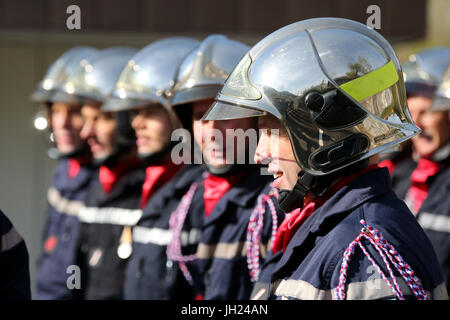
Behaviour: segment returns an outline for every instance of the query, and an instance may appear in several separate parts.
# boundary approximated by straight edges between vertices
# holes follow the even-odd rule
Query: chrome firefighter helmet
[[[51,102],[53,94],[62,87],[68,76],[79,66],[87,62],[86,61],[97,53],[96,49],[89,47],[83,47],[75,47],[67,51],[54,62],[51,65],[47,70],[45,76],[39,83],[37,88],[33,93],[31,97],[31,101],[43,103]]]
[[[53,159],[63,156],[71,156],[83,151],[83,147],[77,149],[73,152],[66,154],[61,154],[56,147],[49,117],[50,107],[53,101],[54,93],[61,89],[68,76],[78,67],[86,63],[88,59],[96,55],[97,50],[91,47],[83,46],[78,46],[72,48],[64,53],[55,61],[51,64],[43,78],[39,83],[36,89],[31,96],[32,101],[41,104],[34,117],[34,127],[39,131],[43,131],[45,144],[49,146],[48,153],[49,157]]]
[[[83,103],[92,102],[100,107],[112,90],[121,72],[130,58],[139,50],[128,47],[111,47],[102,50],[89,61],[78,68],[68,77],[61,90],[56,93],[54,97],[55,101],[71,102],[75,99]],[[116,120],[117,144],[113,153],[102,159],[96,159],[97,164],[103,164],[107,161],[111,161],[115,160],[116,156],[134,146],[136,137],[129,123],[128,113],[124,112],[119,112],[114,114]]]
[[[407,62],[403,64],[402,69],[403,69],[406,91],[408,97],[418,95],[433,98],[437,88],[440,83],[444,73],[450,63],[450,48],[438,47],[427,49],[415,54],[410,55]]]
[[[340,18],[315,18],[291,24],[274,32],[256,44],[240,62],[228,78],[216,101],[202,119],[209,120],[249,117],[271,114],[280,120],[288,133],[296,160],[303,171],[314,176],[327,175],[367,158],[406,140],[417,134],[420,130],[412,121],[407,105],[401,66],[390,44],[375,31],[358,22]]]
[[[436,91],[433,102],[430,109],[436,111],[450,110],[450,64],[443,76],[440,84],[437,90]]]
[[[91,100],[102,103],[114,88],[116,82],[121,72],[130,58],[139,50],[128,47],[111,47],[102,50],[88,60],[77,68],[73,72],[66,80],[59,90],[55,94],[53,98],[56,101],[73,102],[79,100]]]
[[[178,69],[171,102],[172,105],[179,118],[182,120],[184,129],[191,131],[192,123],[192,112],[191,103],[208,99],[214,99],[223,85],[226,79],[237,64],[250,48],[244,44],[230,39],[223,35],[214,34],[209,36],[203,40],[199,46],[185,57]],[[219,168],[209,165],[205,157],[205,165],[207,170],[216,175],[226,175],[230,174],[239,167],[232,164],[228,164]],[[194,147],[194,151],[200,159],[201,155],[200,148]],[[194,140],[191,145],[196,145]]]
[[[229,39],[225,35],[211,35],[204,39],[199,46],[185,57],[178,69],[171,102],[172,106],[208,99],[213,99],[222,87],[226,79],[240,60],[250,48],[245,44]]]
[[[161,106],[168,112],[170,120],[174,129],[180,127],[180,121],[172,109],[170,102],[170,98],[172,94],[172,88],[175,82],[176,71],[183,58],[199,44],[198,40],[182,37],[175,37],[160,40],[150,44],[138,52],[130,59],[120,75],[110,96],[105,102],[102,108],[103,111],[130,111],[145,108],[156,105]],[[157,161],[176,144],[172,141],[168,141],[166,145],[160,150],[149,154],[139,154],[139,156],[149,164]]]
[[[199,44],[198,40],[182,37],[174,37],[160,40],[152,43],[142,49],[130,59],[120,75],[110,96],[103,107],[104,111],[131,110],[145,106],[151,103],[162,105],[170,110],[170,98],[172,94],[172,88],[175,82],[176,71],[183,58]]]

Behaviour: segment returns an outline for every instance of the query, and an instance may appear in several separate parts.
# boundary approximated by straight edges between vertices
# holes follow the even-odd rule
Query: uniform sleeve
[[[31,299],[29,267],[29,255],[24,241],[15,229],[7,217],[0,211],[0,223],[1,237],[0,244],[1,248],[0,257],[0,300],[26,300]]]

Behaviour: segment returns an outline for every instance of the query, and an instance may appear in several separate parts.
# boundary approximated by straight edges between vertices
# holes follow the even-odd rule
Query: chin
[[[416,149],[418,153],[421,157],[427,157],[432,155],[439,149],[435,147],[428,147],[426,148],[418,148]]]
[[[62,146],[58,145],[57,148],[60,153],[67,154],[72,152],[75,151],[76,147],[74,146],[70,146],[64,145]]]

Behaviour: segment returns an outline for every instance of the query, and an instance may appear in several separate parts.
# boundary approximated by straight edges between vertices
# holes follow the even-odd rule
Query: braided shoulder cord
[[[359,222],[364,226],[361,232],[345,251],[340,271],[339,283],[335,290],[335,295],[338,300],[344,300],[346,295],[345,292],[345,286],[349,264],[356,247],[358,245],[369,260],[376,269],[399,300],[405,299],[400,289],[393,272],[390,266],[389,261],[393,264],[395,268],[400,274],[414,294],[418,300],[428,300],[428,297],[419,280],[415,275],[412,269],[403,259],[396,249],[384,239],[380,231],[375,228],[368,225],[364,219]],[[376,249],[385,264],[390,276],[392,283],[387,277],[371,256],[361,242],[363,238],[368,240]]]
[[[188,283],[192,285],[193,283],[192,277],[185,263],[192,261],[196,259],[196,254],[188,255],[183,256],[181,249],[181,236],[183,225],[189,209],[192,202],[193,197],[198,187],[198,183],[192,183],[187,193],[183,197],[181,201],[176,210],[172,212],[169,223],[169,225],[171,232],[171,238],[170,242],[167,247],[166,252],[168,259],[178,262],[180,269]]]
[[[272,198],[277,197],[276,189],[272,189],[267,195],[262,194],[258,197],[257,204],[250,217],[247,229],[246,244],[246,254],[250,277],[252,282],[256,282],[258,280],[260,271],[260,265],[259,261],[260,257],[260,249],[259,245],[264,224],[264,216],[266,203],[269,206],[272,217],[272,222],[271,243],[273,244],[277,232],[278,224],[277,213]]]

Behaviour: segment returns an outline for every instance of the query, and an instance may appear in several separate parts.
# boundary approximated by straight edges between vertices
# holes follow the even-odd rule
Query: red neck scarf
[[[141,208],[144,208],[148,200],[156,191],[173,177],[178,171],[182,166],[180,165],[176,165],[170,161],[164,165],[154,166],[150,166],[146,168],[146,177],[142,189]]]
[[[388,159],[381,161],[378,165],[378,167],[382,168],[385,167],[388,169],[390,175],[392,175],[394,171],[396,165],[393,160],[389,159]]]
[[[140,162],[140,160],[136,158],[132,158],[131,160],[124,161],[118,164],[111,168],[103,164],[99,169],[99,180],[103,188],[103,189],[106,194],[110,193],[115,183],[118,181],[131,170],[138,166]]]
[[[69,178],[75,178],[78,174],[81,168],[89,163],[91,159],[90,157],[84,157],[82,158],[69,158],[68,163],[68,174]]]
[[[210,174],[203,180],[204,192],[203,194],[205,211],[207,218],[217,203],[227,191],[233,187],[241,178],[244,174],[240,173],[238,174],[224,177],[220,177]]]
[[[339,190],[364,173],[375,170],[379,167],[376,165],[370,165],[362,170],[345,177],[340,180],[321,197],[316,198],[305,203],[305,205],[301,208],[296,209],[286,215],[286,217],[280,225],[277,231],[276,237],[273,246],[273,254],[280,250],[284,252],[288,244],[296,232],[304,222],[310,216],[333,195]]]
[[[427,179],[437,174],[441,167],[439,164],[428,159],[423,158],[420,159],[416,168],[412,173],[411,178],[411,186],[409,190],[409,193],[413,201],[413,210],[417,213],[422,205],[428,194],[429,187],[427,183]]]

